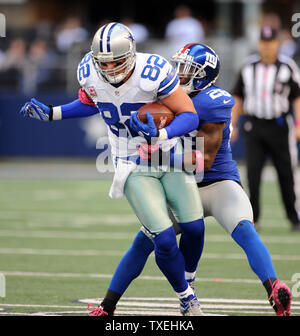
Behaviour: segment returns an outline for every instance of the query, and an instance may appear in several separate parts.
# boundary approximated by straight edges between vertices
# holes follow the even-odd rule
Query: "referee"
[[[246,114],[243,128],[248,182],[251,202],[254,215],[254,223],[257,223],[260,215],[259,196],[262,170],[268,156],[271,158],[277,172],[283,203],[293,231],[300,231],[300,219],[296,203],[296,191],[297,183],[295,177],[297,162],[297,142],[300,138],[300,71],[296,64],[291,58],[278,54],[279,44],[278,31],[271,27],[267,26],[261,29],[258,47],[259,53],[249,57],[239,73],[233,92],[236,104],[233,109],[232,120],[232,141],[237,140],[238,122],[240,114]]]

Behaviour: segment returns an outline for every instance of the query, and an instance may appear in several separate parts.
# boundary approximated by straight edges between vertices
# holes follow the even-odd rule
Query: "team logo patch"
[[[216,68],[218,60],[216,56],[211,53],[207,52],[206,53],[206,58],[205,65],[208,65],[214,69]]]
[[[90,86],[86,88],[88,89],[87,90],[90,96],[93,97],[97,97],[97,93],[95,88],[94,86]]]

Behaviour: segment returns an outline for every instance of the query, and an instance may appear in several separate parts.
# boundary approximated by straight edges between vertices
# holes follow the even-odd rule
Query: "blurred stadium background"
[[[183,44],[181,33],[181,27],[173,28],[171,34],[167,33],[169,23],[175,16],[175,10],[182,2],[177,0],[173,1],[152,0],[150,8],[145,7],[140,1],[132,0],[115,2],[113,6],[104,3],[100,6],[91,0],[77,1],[0,0],[0,13],[4,13],[6,20],[6,37],[0,38],[0,158],[29,157],[66,157],[93,158],[99,151],[95,147],[96,139],[105,134],[105,128],[97,116],[94,120],[75,120],[47,125],[39,125],[33,121],[23,121],[18,114],[19,109],[27,99],[34,96],[47,103],[57,105],[71,101],[77,96],[78,84],[76,76],[77,66],[84,54],[89,50],[93,33],[106,21],[122,21],[130,26],[137,38],[138,44],[137,50],[158,53],[168,58]],[[290,33],[292,25],[292,14],[300,10],[300,3],[295,0],[259,1],[239,1],[219,0],[202,2],[188,0],[183,3],[191,8],[191,15],[201,24],[200,28],[191,22],[198,31],[190,34],[185,34],[186,42],[196,38],[212,46],[221,57],[221,73],[217,84],[230,91],[235,80],[235,76],[246,56],[255,51],[259,28],[261,24],[268,22],[281,27],[282,51],[294,57],[299,65],[300,59],[300,39],[293,39]],[[243,158],[243,147],[240,141],[233,146],[234,157],[239,160]]]
[[[55,122],[49,124],[21,118],[18,111],[29,98],[35,97],[47,104],[59,105],[76,99],[79,88],[76,77],[77,64],[89,49],[94,32],[104,23],[111,21],[123,22],[131,27],[136,38],[138,51],[157,53],[169,58],[183,43],[176,34],[181,28],[168,30],[169,24],[178,13],[178,7],[183,3],[190,8],[191,23],[198,31],[198,42],[207,43],[215,49],[221,60],[221,73],[217,84],[230,91],[235,80],[235,76],[246,56],[255,51],[259,28],[265,22],[281,28],[282,52],[292,56],[300,67],[300,38],[291,37],[292,14],[300,11],[300,2],[296,0],[245,0],[169,1],[153,0],[148,3],[136,0],[112,2],[84,0],[45,1],[33,0],[0,0],[0,11],[5,17],[5,37],[0,37],[0,271],[6,278],[6,297],[0,297],[0,314],[22,314],[41,311],[50,313],[85,314],[84,304],[73,303],[73,300],[104,295],[114,268],[134,236],[137,229],[135,217],[125,200],[109,200],[108,195],[111,173],[100,173],[96,163],[106,141],[106,128],[99,117]],[[207,230],[207,243],[200,271],[202,279],[197,285],[206,311],[213,314],[272,314],[272,310],[265,302],[265,294],[240,251],[211,218]],[[273,255],[275,265],[281,278],[292,286],[292,276],[300,273],[300,237],[292,235],[284,215],[273,168],[268,166],[264,172],[262,225],[261,236]],[[152,257],[141,278],[126,293],[131,297],[172,297],[172,293],[159,272]],[[146,308],[137,301],[127,306],[125,300],[122,312],[144,314],[158,313],[177,314],[177,307],[171,299],[166,305],[150,302]],[[238,161],[244,183],[243,154],[243,140],[241,136],[238,142],[233,144],[233,156]],[[300,314],[300,301],[295,296],[295,314]],[[188,43],[194,37],[185,35]],[[157,281],[162,285],[158,288]]]

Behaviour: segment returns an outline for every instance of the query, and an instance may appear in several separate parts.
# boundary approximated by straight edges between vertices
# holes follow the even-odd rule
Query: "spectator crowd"
[[[67,74],[68,55],[72,52],[72,48],[82,45],[82,52],[88,52],[91,36],[91,32],[94,32],[95,28],[90,29],[86,28],[78,17],[69,17],[62,23],[54,26],[47,23],[42,23],[33,29],[35,30],[29,34],[17,34],[11,39],[8,35],[6,47],[0,44],[0,89],[5,90],[22,92],[28,95],[32,94],[37,91],[50,90],[62,90],[66,88]],[[165,39],[171,43],[175,49],[182,44],[183,40],[187,43],[192,40],[199,42],[203,42],[204,32],[200,21],[192,16],[191,10],[185,6],[180,6],[174,10],[174,19],[166,24]],[[152,38],[151,31],[146,25],[134,21],[130,18],[124,18],[120,21],[128,26],[132,31],[137,43],[138,47]],[[104,20],[99,23],[98,28],[107,22]]]
[[[9,34],[7,38],[0,40],[0,88],[2,92],[9,91],[17,91],[29,95],[38,91],[61,90],[70,90],[69,82],[76,83],[75,71],[77,62],[89,49],[93,32],[101,26],[111,20],[103,20],[95,27],[86,27],[78,17],[67,17],[64,22],[55,24],[42,22],[31,29],[29,33],[25,31]],[[174,10],[172,19],[165,23],[165,30],[159,39],[153,35],[151,28],[140,22],[135,22],[132,18],[126,17],[119,21],[130,27],[137,42],[137,50],[147,52],[147,43],[152,43],[151,48],[152,52],[156,50],[153,44],[160,39],[160,46],[157,45],[157,53],[163,55],[167,58],[183,45],[190,42],[207,43],[214,48],[213,38],[208,38],[207,25],[194,15],[190,8],[185,5],[179,5]],[[257,23],[257,30],[263,24],[273,24],[280,30],[281,53],[296,58],[296,62],[300,64],[300,52],[299,43],[293,39],[289,30],[283,27],[277,14],[272,13],[262,16]],[[251,29],[252,38],[256,40],[256,29]],[[249,49],[253,47],[249,39]],[[223,58],[223,64],[228,61]],[[232,69],[234,73],[238,69]],[[237,66],[232,63],[232,67]],[[250,49],[249,53],[254,51]]]

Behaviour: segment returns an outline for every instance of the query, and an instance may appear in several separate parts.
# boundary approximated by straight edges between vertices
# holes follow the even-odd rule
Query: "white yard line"
[[[123,255],[125,251],[111,251],[89,250],[75,250],[53,249],[43,249],[21,248],[0,248],[0,254],[23,255],[50,255],[59,256],[121,256]]]
[[[109,239],[116,240],[122,239],[121,240],[133,239],[136,233],[114,232],[94,232],[90,233],[82,232],[53,231],[44,231],[38,230],[32,231],[28,230],[24,231],[18,230],[0,230],[0,237],[10,237],[33,238],[43,238],[66,239],[92,239],[99,240],[103,239],[105,240]]]
[[[270,309],[270,303],[266,300],[237,299],[215,298],[198,298],[199,302],[200,302],[202,307],[208,309],[249,309]],[[143,297],[139,298],[133,297],[128,298],[123,298],[119,301],[118,306],[135,307],[140,307],[165,308],[178,308],[178,298],[160,298],[156,297],[148,298]],[[98,305],[102,302],[103,298],[89,298],[77,300],[80,303]],[[300,310],[300,301],[294,301],[293,299],[292,305],[293,309]],[[176,303],[169,303],[174,302]]]
[[[204,251],[203,258],[212,259],[226,259],[235,260],[246,259],[246,254],[245,256],[242,252],[241,254],[235,253],[205,253]],[[272,254],[271,256],[273,261],[289,261],[291,262],[296,261],[300,261],[300,255],[280,255]]]
[[[199,302],[216,303],[228,303],[249,304],[265,304],[269,305],[269,304],[266,300],[250,299],[238,299],[216,298],[198,298]],[[141,301],[145,302],[150,301],[171,301],[178,302],[178,299],[174,297],[169,297],[165,298],[161,297],[122,297],[121,301],[123,302],[130,301]],[[294,301],[293,304],[298,305],[300,306],[300,301]],[[91,300],[89,299],[83,299],[83,300],[79,300],[79,302],[86,302],[85,300]],[[225,279],[229,281],[234,279]],[[101,298],[97,300],[102,300],[102,298]]]
[[[149,298],[126,297],[128,298],[122,298],[118,304],[116,315],[126,316],[131,315],[139,315],[148,316],[152,315],[163,316],[179,316],[177,298],[159,298],[157,297]],[[267,300],[232,299],[217,298],[201,298],[199,300],[206,315],[219,315],[224,313],[243,314],[275,315],[267,301]],[[5,308],[0,308],[0,315],[33,315],[48,316],[74,314],[87,314],[87,303],[98,304],[102,301],[102,297],[97,299],[83,299],[77,301],[83,304],[81,305],[51,305],[29,304],[9,304],[1,303],[0,306]],[[36,308],[47,309],[52,308],[57,311],[41,311],[29,313],[30,312],[6,312],[2,310],[6,308]],[[292,312],[298,316],[300,312],[300,302],[294,301],[292,304]],[[68,309],[59,311],[57,309]],[[169,302],[177,302],[175,303],[167,303]]]
[[[29,216],[31,220],[38,219],[46,219],[41,225],[42,226],[52,227],[53,224],[49,225],[46,221],[64,221],[66,220],[74,222],[74,221],[78,222],[74,227],[78,226],[79,222],[82,222],[83,226],[91,223],[101,225],[115,225],[119,226],[128,225],[138,225],[137,217],[133,214],[127,214],[125,213],[121,215],[115,214],[108,214],[80,211],[69,212],[62,210],[55,210],[55,212],[47,211],[36,209],[16,209],[12,210],[5,210],[1,211],[0,216],[0,220],[3,221],[12,219],[24,221],[24,216],[25,214],[27,219]]]
[[[80,278],[111,279],[113,274],[84,273],[64,273],[42,272],[32,272],[14,271],[10,271],[0,270],[0,272],[6,276],[29,277],[67,278]],[[241,279],[235,278],[237,279],[229,278],[204,278],[200,277],[202,278],[197,278],[197,282],[208,282],[208,283],[212,282],[231,283],[229,284],[236,283],[260,284],[260,281],[255,279]],[[160,281],[166,281],[165,277],[161,276],[153,276],[143,275],[137,278],[141,280]],[[162,301],[169,300],[169,298],[155,298],[155,300],[160,300]],[[281,280],[284,282],[289,283],[293,282],[290,280]],[[138,299],[140,298],[134,298],[137,300],[144,300],[144,298]],[[253,303],[262,303],[256,301]],[[125,297],[124,300],[128,300]],[[148,300],[153,300],[151,299],[145,299]],[[176,298],[173,300],[177,300]]]
[[[16,308],[21,307],[40,308],[54,308],[59,309],[57,308],[64,309],[70,309],[68,308],[77,309],[81,309],[85,307],[86,306],[80,305],[81,306],[71,305],[50,305],[32,304],[14,304],[4,303],[0,303],[0,306],[3,307],[12,307]]]
[[[244,315],[264,315],[262,316],[269,315],[273,316],[275,315],[273,311],[245,311],[225,309],[218,309],[216,310],[208,310],[204,312],[205,316],[223,316],[234,315],[238,313]],[[122,311],[118,310],[120,311],[115,312],[115,316],[181,316],[178,311],[162,311],[142,310],[132,311],[126,310]],[[83,310],[85,311],[69,311],[47,312],[25,313],[4,312],[0,312],[0,315],[10,316],[8,315],[17,316],[62,316],[70,314],[78,314],[87,315],[89,311]],[[295,314],[298,316],[300,314]]]
[[[22,248],[0,248],[0,254],[21,255],[45,255],[68,256],[122,256],[125,251],[117,250],[85,250],[57,249],[44,249]],[[246,257],[243,253],[206,253],[205,251],[202,258],[213,259],[241,260],[246,259]],[[277,261],[289,261],[291,262],[296,261],[300,261],[300,255],[278,255],[272,254],[272,260]]]
[[[34,238],[75,239],[87,239],[98,240],[105,239],[118,240],[122,240],[133,239],[136,233],[134,232],[127,233],[125,232],[79,232],[57,231],[35,230],[0,230],[0,237],[11,237]],[[267,236],[265,237],[261,234],[261,238],[265,243],[284,244],[300,244],[300,236],[289,237]],[[230,236],[226,235],[212,235],[208,234],[206,238],[205,238],[207,242],[224,243],[234,243]]]
[[[136,308],[140,307],[143,308],[162,309],[169,310],[174,309],[178,309],[178,302],[174,303],[148,302],[134,302],[136,301],[128,302],[124,302],[120,301],[117,306],[130,308],[134,307]],[[249,305],[231,304],[232,305],[226,304],[227,305],[221,304],[207,304],[203,303],[204,299],[201,300],[202,303],[201,306],[205,309],[248,309],[252,310],[253,309],[257,309],[261,310],[270,309],[270,305],[257,305],[253,306]],[[35,305],[27,304],[29,305],[15,304],[0,304],[4,307],[13,307],[18,308],[16,307],[37,308],[56,308],[67,309],[71,308],[80,309],[84,308],[84,306],[76,307],[77,306],[41,305]],[[86,304],[90,303],[92,304],[96,302],[92,298],[89,302],[88,300]],[[300,309],[300,306],[295,309]],[[98,299],[96,303],[99,303]]]

